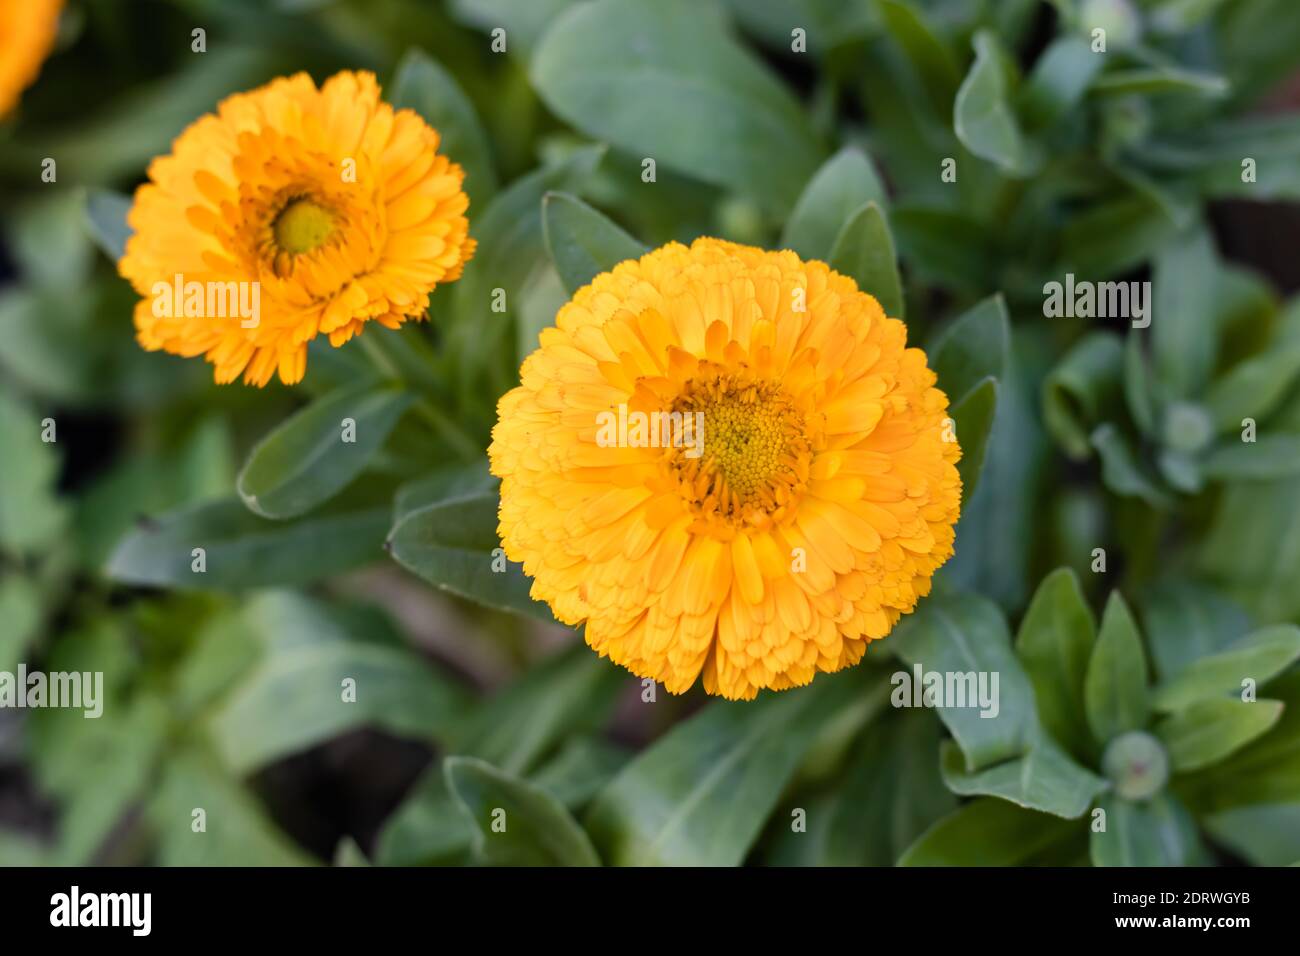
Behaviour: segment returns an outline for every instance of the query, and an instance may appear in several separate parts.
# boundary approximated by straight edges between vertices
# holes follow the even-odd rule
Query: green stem
[[[405,382],[405,379],[394,361],[387,353],[378,341],[376,332],[367,333],[363,332],[356,337],[362,349],[375,367],[384,375],[397,381]]]
[[[444,413],[427,395],[420,395],[412,407],[456,453],[468,462],[478,461],[484,451],[473,438],[451,418]],[[357,338],[368,358],[381,374],[403,384],[415,391],[420,389],[403,372],[398,363],[388,352],[380,341],[377,332],[362,333]]]
[[[419,398],[413,407],[454,450],[468,462],[474,462],[482,457],[483,451],[475,440],[454,421],[447,416],[427,398]]]

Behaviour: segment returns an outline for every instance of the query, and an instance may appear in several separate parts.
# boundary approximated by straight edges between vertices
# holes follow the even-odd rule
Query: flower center
[[[709,523],[719,522],[764,528],[780,518],[807,483],[811,452],[802,417],[778,383],[755,381],[747,377],[704,368],[700,375],[688,382],[674,403],[671,411],[703,416],[703,451],[694,458],[679,451],[672,458],[682,492],[697,516]]]
[[[273,232],[276,243],[280,250],[294,254],[308,253],[318,248],[326,242],[334,230],[334,218],[330,211],[310,199],[300,198],[289,203],[279,214],[273,223]]]

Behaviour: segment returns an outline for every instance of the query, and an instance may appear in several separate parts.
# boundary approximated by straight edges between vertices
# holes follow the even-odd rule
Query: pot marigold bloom
[[[254,91],[231,96],[180,134],[170,155],[153,160],[127,219],[134,231],[118,268],[142,297],[133,314],[141,346],[185,356],[206,355],[220,384],[242,375],[245,382],[262,386],[277,372],[286,385],[300,381],[305,373],[307,342],[322,334],[339,347],[372,320],[391,329],[424,314],[434,285],[458,278],[476,243],[469,236],[462,168],[438,152],[439,134],[410,109],[395,110],[382,100],[373,74],[344,71],[317,87],[306,73],[278,79]]]
[[[933,573],[951,554],[961,495],[957,445],[947,424],[947,400],[920,349],[906,348],[906,328],[852,281],[819,262],[712,239],[698,239],[689,249],[675,242],[598,276],[563,307],[521,369],[521,384],[501,398],[490,453],[492,472],[501,478],[499,530],[506,554],[534,578],[531,592],[567,624],[586,623],[585,639],[599,653],[679,694],[701,677],[707,692],[747,700],[763,688],[785,689],[853,664],[928,592]]]
[[[17,103],[20,95],[36,78],[55,41],[63,0],[0,0],[0,118],[9,113]]]

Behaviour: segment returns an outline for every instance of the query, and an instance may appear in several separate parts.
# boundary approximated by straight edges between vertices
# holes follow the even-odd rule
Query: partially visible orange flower
[[[598,276],[563,307],[521,369],[521,385],[501,398],[490,454],[492,472],[501,478],[499,532],[507,554],[534,578],[531,592],[567,624],[586,623],[585,639],[599,653],[679,694],[701,677],[706,691],[730,698],[753,698],[761,688],[785,689],[858,662],[870,640],[882,637],[929,591],[932,574],[951,554],[960,505],[959,450],[947,419],[947,401],[921,350],[906,347],[906,328],[850,279],[815,260],[702,238],[689,248],[673,243]],[[702,421],[699,444],[686,429]]]
[[[261,387],[276,373],[288,385],[304,376],[308,342],[323,333],[335,347],[349,340],[371,320],[391,329],[424,314],[434,285],[457,279],[476,246],[468,234],[462,168],[438,152],[439,134],[410,109],[395,110],[380,99],[380,88],[370,72],[340,72],[318,89],[307,74],[278,79],[259,89],[229,97],[179,135],[171,154],[152,161],[148,183],[139,187],[127,221],[134,231],[118,268],[142,297],[133,314],[140,344],[185,356],[206,355],[220,384],[238,378]]]
[[[63,0],[0,0],[0,118],[10,112],[17,103],[20,95],[36,78],[44,61],[54,44]]]

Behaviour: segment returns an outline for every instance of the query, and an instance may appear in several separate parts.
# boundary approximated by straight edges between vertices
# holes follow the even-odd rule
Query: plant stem
[[[476,461],[482,456],[483,450],[473,438],[451,418],[446,414],[426,395],[419,395],[413,408],[456,453],[468,462]],[[367,356],[380,373],[410,388],[418,393],[420,389],[406,376],[378,340],[378,335],[373,332],[360,334],[357,338]]]
[[[474,439],[455,422],[447,416],[430,400],[422,397],[417,400],[413,407],[454,450],[468,462],[476,461],[482,456],[483,450]]]

